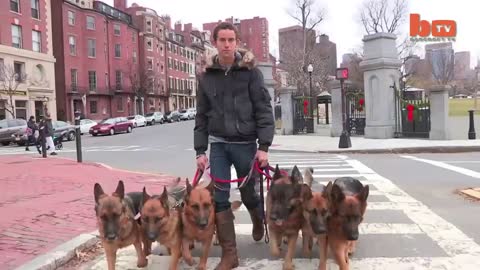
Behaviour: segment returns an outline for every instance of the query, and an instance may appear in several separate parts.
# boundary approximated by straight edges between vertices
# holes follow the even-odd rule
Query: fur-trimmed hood
[[[240,48],[238,48],[235,53],[235,61],[236,65],[240,68],[244,68],[253,69],[256,65],[256,60],[254,54],[250,51],[246,49]],[[206,69],[224,69],[219,65],[218,60],[218,53],[210,58],[207,58]]]

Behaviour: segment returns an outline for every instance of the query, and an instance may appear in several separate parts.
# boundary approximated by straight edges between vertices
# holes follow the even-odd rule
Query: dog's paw
[[[197,270],[207,270],[206,265],[199,265],[197,268]]]
[[[284,263],[283,266],[283,270],[294,270],[295,268],[296,267],[292,264],[294,263]]]
[[[192,266],[194,265],[194,261],[191,255],[189,256],[184,256],[184,261],[185,261],[187,265]]]
[[[148,266],[148,259],[144,258],[146,259],[139,259],[137,262],[137,267],[140,268],[144,268]]]
[[[280,257],[281,253],[281,249],[277,247],[275,248],[276,247],[272,247],[271,250],[271,255],[275,257]]]

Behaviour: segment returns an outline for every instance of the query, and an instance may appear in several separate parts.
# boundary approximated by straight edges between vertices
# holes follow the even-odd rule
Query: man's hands
[[[264,151],[260,150],[257,150],[255,157],[258,161],[261,168],[265,168],[268,164],[268,153]]]
[[[203,155],[200,155],[196,158],[197,168],[202,171],[205,171],[206,168],[208,163],[208,159],[206,155],[205,154],[201,154]]]

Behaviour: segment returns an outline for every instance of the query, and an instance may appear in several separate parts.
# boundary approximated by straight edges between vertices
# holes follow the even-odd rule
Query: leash
[[[260,174],[260,202],[262,213],[263,227],[264,225],[265,236],[264,240],[267,245],[269,242],[269,235],[266,217],[264,193],[264,185],[263,187],[264,173]],[[267,190],[269,190],[269,178],[271,178],[269,175],[269,168],[265,168],[266,173],[267,185]],[[258,162],[256,162],[257,166],[258,168]]]

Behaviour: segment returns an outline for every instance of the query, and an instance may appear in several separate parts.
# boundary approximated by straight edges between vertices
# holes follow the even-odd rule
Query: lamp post
[[[309,104],[309,108],[308,113],[309,111],[309,117],[312,117],[313,115],[312,108],[313,108],[311,103],[312,103],[313,100],[312,95],[312,81],[313,65],[311,64],[309,64],[307,68],[307,70],[309,74],[309,95],[308,95],[310,99]]]
[[[350,137],[347,131],[346,114],[345,90],[344,87],[344,80],[348,79],[348,68],[337,68],[336,73],[336,79],[340,81],[341,85],[342,109],[342,126],[343,128],[339,143],[339,148],[350,148],[351,146],[351,142]]]

